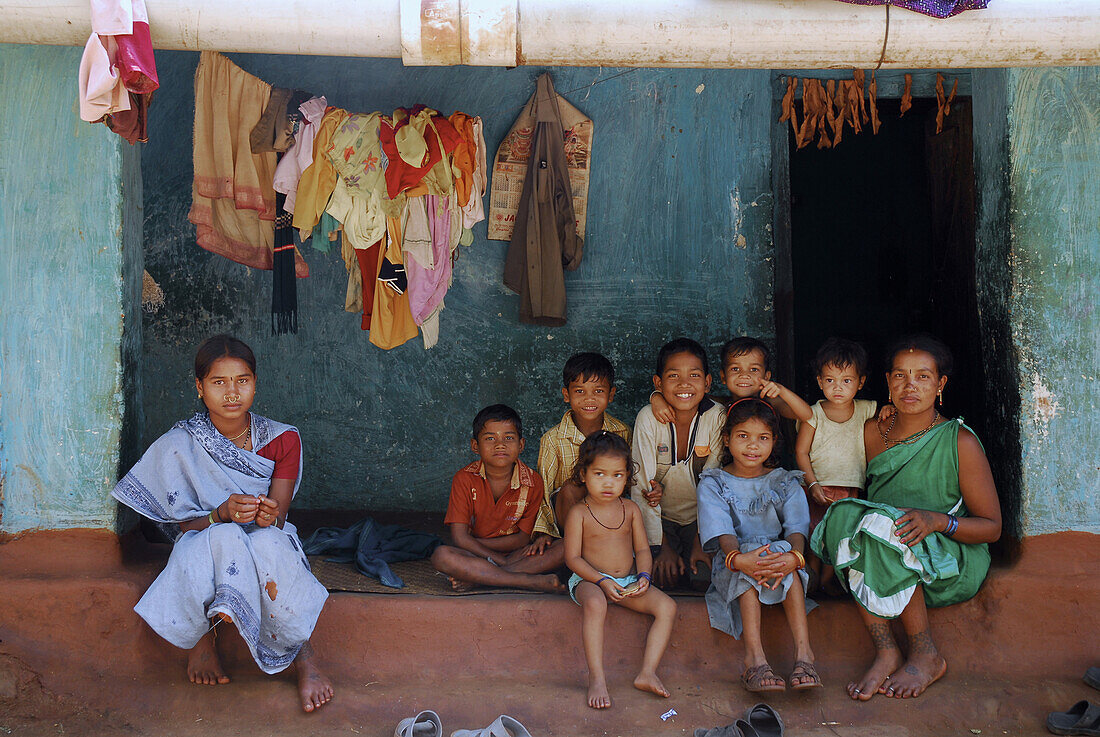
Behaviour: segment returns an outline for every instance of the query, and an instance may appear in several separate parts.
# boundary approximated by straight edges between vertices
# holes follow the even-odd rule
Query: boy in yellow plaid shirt
[[[558,565],[564,565],[564,551],[561,528],[558,521],[564,521],[571,507],[585,496],[585,491],[570,480],[581,444],[587,436],[602,430],[619,435],[629,444],[631,440],[631,428],[605,412],[615,393],[615,373],[612,363],[600,353],[582,352],[571,356],[564,365],[562,396],[569,408],[560,422],[541,437],[537,467],[546,489],[535,523],[532,541],[525,550],[527,555],[546,555],[558,559]]]

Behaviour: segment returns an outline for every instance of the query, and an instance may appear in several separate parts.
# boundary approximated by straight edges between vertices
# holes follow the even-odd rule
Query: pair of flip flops
[[[803,679],[809,677],[810,681],[790,685],[791,690],[803,690],[822,687],[822,682],[814,664],[807,661],[796,661],[792,672],[786,681],[778,677],[774,672],[770,665],[766,663],[746,669],[740,678],[742,686],[749,692],[759,693],[785,691],[788,687],[787,681],[792,681],[796,678]],[[764,684],[764,680],[779,680],[781,683]]]
[[[1082,700],[1073,705],[1070,709],[1064,712],[1053,712],[1048,715],[1046,723],[1048,731],[1061,735],[1077,735],[1096,736],[1100,735],[1100,707],[1086,700]],[[1085,683],[1094,688],[1100,690],[1100,667],[1093,666],[1087,669],[1083,679]]]
[[[745,719],[738,719],[730,725],[709,729],[699,728],[695,730],[694,737],[783,737],[784,731],[784,725],[778,713],[771,707],[764,703],[759,703],[748,709],[745,714]]]
[[[425,710],[413,717],[402,719],[398,724],[394,733],[394,737],[443,737],[443,730],[440,717],[433,711]],[[518,720],[506,715],[501,715],[489,725],[482,729],[469,730],[463,729],[457,730],[451,733],[451,737],[531,737],[530,733]]]

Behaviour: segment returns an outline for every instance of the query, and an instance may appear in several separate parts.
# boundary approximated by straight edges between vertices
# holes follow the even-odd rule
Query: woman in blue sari
[[[154,522],[175,542],[167,565],[134,609],[164,640],[189,651],[187,671],[191,682],[212,685],[230,682],[218,659],[213,626],[224,621],[236,626],[257,664],[267,674],[279,673],[294,662],[303,710],[310,712],[331,700],[332,685],[319,671],[309,639],[328,593],[312,574],[294,527],[285,517],[302,478],[302,445],[296,428],[250,413],[256,390],[256,362],[250,347],[229,335],[217,335],[202,343],[195,358],[196,389],[207,410],[179,423],[154,442],[112,492],[116,499]]]

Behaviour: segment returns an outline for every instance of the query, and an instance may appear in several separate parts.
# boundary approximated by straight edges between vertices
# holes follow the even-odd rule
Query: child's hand
[[[878,414],[878,422],[882,423],[889,419],[896,411],[896,408],[891,404],[885,404],[880,410]]]
[[[247,524],[254,521],[259,507],[259,499],[250,495],[240,494],[231,494],[226,504],[226,510],[228,521],[240,524]]]
[[[792,552],[773,554],[767,557],[761,566],[761,570],[766,573],[765,578],[771,582],[768,588],[776,589],[787,575],[797,570],[799,563],[798,557]]]
[[[686,568],[682,559],[670,546],[664,544],[654,562],[653,573],[657,584],[662,587],[671,587],[683,574]]]
[[[760,397],[766,399],[779,397],[784,387],[776,382],[768,380],[762,383],[759,395]]]
[[[824,506],[829,506],[834,500],[824,492],[824,488],[819,482],[814,482],[810,488],[811,497],[817,504]]]
[[[624,593],[617,583],[609,578],[604,578],[598,585],[612,602],[618,602],[625,598]]]
[[[530,543],[523,548],[523,556],[541,555],[551,543],[553,539],[551,536],[545,533],[538,533]]]
[[[639,576],[637,583],[637,588],[631,593],[627,595],[634,597],[639,596],[649,589],[650,585],[650,581],[648,577],[644,576]]]
[[[663,423],[669,423],[675,420],[675,415],[670,405],[659,392],[653,392],[650,397],[650,404],[652,413],[657,421]]]
[[[268,527],[276,524],[278,520],[280,510],[277,502],[269,497],[261,495],[258,499],[259,505],[255,517],[256,524],[260,527]]]
[[[655,480],[650,479],[650,490],[643,493],[643,496],[650,507],[657,507],[660,503],[663,497],[663,486]]]
[[[702,563],[709,567],[712,563],[711,556],[706,554],[697,540],[693,545],[688,563],[692,574],[698,574],[698,564]]]

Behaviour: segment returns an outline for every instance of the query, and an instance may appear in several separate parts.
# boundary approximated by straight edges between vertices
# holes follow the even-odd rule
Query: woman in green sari
[[[1001,527],[1000,507],[990,469],[981,444],[961,419],[947,420],[938,411],[953,359],[945,344],[930,336],[918,335],[899,341],[888,353],[887,383],[895,412],[884,420],[871,419],[864,427],[864,441],[868,463],[866,500],[851,499],[834,502],[812,536],[811,548],[827,564],[835,566],[838,577],[857,602],[876,651],[876,658],[861,679],[847,685],[852,699],[867,700],[877,693],[899,698],[916,697],[946,672],[946,662],[933,643],[929,630],[927,606],[939,607],[967,600],[976,593],[987,573],[990,559],[987,544],[999,538]],[[908,659],[902,657],[889,620],[900,619],[908,639]]]

